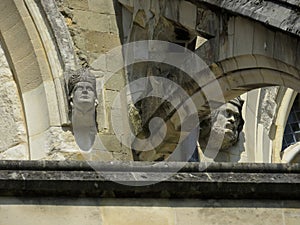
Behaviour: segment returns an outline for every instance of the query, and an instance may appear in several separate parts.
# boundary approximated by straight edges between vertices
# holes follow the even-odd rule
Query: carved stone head
[[[239,97],[228,102],[217,109],[212,113],[211,117],[207,118],[201,122],[200,126],[201,132],[200,130],[199,142],[201,146],[204,142],[205,144],[211,134],[217,138],[224,135],[224,138],[222,143],[221,150],[224,150],[229,148],[235,144],[238,141],[239,135],[243,128],[244,122],[241,111],[244,101]],[[204,145],[200,147],[205,147]]]
[[[72,110],[76,108],[78,110],[83,113],[87,112],[94,108],[97,104],[96,91],[96,80],[94,75],[90,72],[88,68],[81,68],[73,73],[69,79],[68,85],[69,91],[69,95],[70,105],[72,106]]]
[[[72,72],[68,82],[69,94],[69,98],[70,104],[72,108],[72,112],[71,119],[75,140],[81,150],[87,151],[91,149],[94,143],[97,131],[96,112],[97,99],[96,88],[96,80],[94,75],[90,72],[88,68],[83,68],[76,71]]]

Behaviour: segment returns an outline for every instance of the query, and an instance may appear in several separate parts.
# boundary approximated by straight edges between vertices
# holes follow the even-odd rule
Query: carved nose
[[[88,93],[87,89],[83,89],[82,93],[84,94],[88,94]]]
[[[232,123],[234,123],[235,119],[233,115],[232,115],[228,118],[228,122],[229,121]]]

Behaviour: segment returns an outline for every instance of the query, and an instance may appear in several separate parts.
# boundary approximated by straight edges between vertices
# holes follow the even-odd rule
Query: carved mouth
[[[235,129],[234,128],[234,125],[231,123],[226,123],[225,128],[231,130]]]

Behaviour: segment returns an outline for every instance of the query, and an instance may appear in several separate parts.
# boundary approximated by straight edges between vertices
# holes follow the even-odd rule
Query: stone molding
[[[220,8],[229,12],[232,13],[247,17],[260,22],[267,25],[274,27],[286,32],[300,36],[300,20],[298,19],[297,10],[299,10],[299,2],[291,0],[286,1],[282,0],[276,1],[265,0],[267,1],[257,0],[244,1],[242,0],[225,1],[213,0],[189,0],[196,4],[205,4]]]
[[[257,199],[300,199],[300,164],[254,164],[212,163],[206,169],[205,164],[197,163],[173,162],[175,163],[167,162],[154,166],[155,163],[130,162],[126,163],[115,162],[103,163],[99,163],[97,168],[99,172],[95,172],[87,162],[63,161],[0,161],[0,190],[1,196],[54,196],[83,197],[124,198],[188,198]],[[167,180],[159,182],[160,176],[168,174],[173,170],[178,168],[179,172],[171,174]],[[122,182],[127,182],[128,186],[111,181],[106,177],[114,177],[115,180]],[[147,186],[139,186],[148,181],[156,181],[158,182]]]

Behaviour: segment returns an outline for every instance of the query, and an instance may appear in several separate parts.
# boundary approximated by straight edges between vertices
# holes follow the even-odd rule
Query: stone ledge
[[[300,199],[300,164],[244,164],[222,163],[214,163],[204,170],[204,164],[198,163],[164,162],[154,167],[154,163],[142,163],[138,162],[122,163],[117,162],[105,163],[100,163],[97,167],[98,172],[94,171],[92,167],[86,162],[64,161],[0,161],[0,196],[53,196],[86,197],[123,198],[196,198],[205,199],[209,198],[220,199]],[[163,181],[164,177],[169,177]]]
[[[233,14],[237,14],[239,15],[248,17],[252,19],[260,22],[264,24],[269,25],[282,30],[293,34],[299,36],[300,34],[300,21],[297,15],[297,10],[299,10],[299,6],[295,0],[279,0],[275,1],[267,0],[263,1],[257,0],[251,0],[247,1],[241,0],[226,1],[212,0],[188,0],[191,2],[198,5],[205,4],[220,8],[225,10]]]

